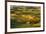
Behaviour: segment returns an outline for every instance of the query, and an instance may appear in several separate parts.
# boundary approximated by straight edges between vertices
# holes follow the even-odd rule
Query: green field
[[[10,21],[11,25],[10,23],[12,29],[13,28],[27,28],[36,27],[40,27],[40,7],[32,6],[11,6],[10,9],[11,7],[10,11],[11,9],[10,13],[11,17],[10,15],[11,19],[10,17],[11,23]]]

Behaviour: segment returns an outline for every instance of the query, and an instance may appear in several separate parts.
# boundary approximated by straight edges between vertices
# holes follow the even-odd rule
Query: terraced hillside
[[[11,19],[10,17],[11,21],[11,28],[26,28],[30,27],[28,28],[33,27],[40,27],[40,7],[32,6],[11,6],[11,7],[10,11],[11,9],[10,13],[11,17],[10,15]]]

